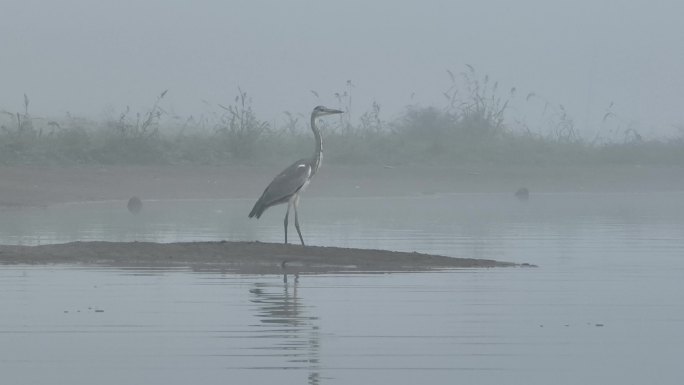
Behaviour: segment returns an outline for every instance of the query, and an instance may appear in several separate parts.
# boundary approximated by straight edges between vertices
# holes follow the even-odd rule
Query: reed
[[[355,120],[350,112],[337,121],[325,122],[326,163],[399,165],[404,164],[571,165],[592,165],[606,163],[679,166],[684,163],[684,125],[680,128],[679,135],[665,139],[645,139],[637,130],[614,113],[612,103],[606,110],[595,136],[590,141],[579,135],[575,121],[565,107],[547,101],[534,93],[528,93],[524,100],[518,100],[516,87],[504,89],[487,75],[480,76],[471,65],[458,75],[448,70],[444,106],[408,106],[397,119],[383,119],[381,106],[377,101],[365,110],[352,105],[352,81],[347,82],[343,91],[332,94],[346,111],[362,111]],[[252,98],[240,88],[231,104],[208,104],[209,112],[199,117],[171,118],[164,108],[165,90],[156,96],[148,109],[136,113],[127,108],[113,119],[94,121],[68,114],[60,119],[43,118],[30,111],[30,98],[25,94],[23,111],[10,111],[0,108],[0,164],[205,164],[218,165],[241,164],[279,164],[310,153],[311,141],[307,115],[285,112],[285,124],[277,126],[260,119],[252,107]],[[536,103],[541,106],[541,116],[526,121],[510,118],[508,113],[514,103]]]

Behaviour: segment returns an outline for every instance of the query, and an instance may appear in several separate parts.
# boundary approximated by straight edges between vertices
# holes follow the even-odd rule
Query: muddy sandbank
[[[174,243],[130,242],[101,242],[97,241],[33,246],[20,246],[0,245],[0,264],[76,264],[90,266],[157,268],[183,267],[195,270],[205,270],[260,274],[287,273],[375,272],[424,271],[439,269],[507,267],[526,266],[512,263],[481,259],[457,258],[419,253],[332,247],[290,245],[255,242],[196,242]]]

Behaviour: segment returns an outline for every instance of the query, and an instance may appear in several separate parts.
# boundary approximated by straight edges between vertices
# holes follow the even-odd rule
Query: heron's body
[[[255,216],[259,219],[265,210],[272,206],[288,202],[288,206],[284,221],[285,243],[287,243],[287,237],[288,219],[290,208],[294,206],[295,214],[295,224],[302,246],[304,243],[299,226],[297,209],[300,195],[309,183],[320,167],[322,160],[322,138],[315,122],[316,118],[327,115],[342,113],[342,111],[331,109],[321,106],[317,106],[313,111],[311,117],[311,126],[316,142],[316,148],[312,157],[298,160],[277,175],[267,187],[249,214],[250,218]]]
[[[277,175],[265,190],[259,200],[257,201],[249,215],[250,218],[256,216],[258,219],[268,207],[288,202],[291,203],[306,187],[310,183],[313,168],[309,159],[301,159],[290,166]]]

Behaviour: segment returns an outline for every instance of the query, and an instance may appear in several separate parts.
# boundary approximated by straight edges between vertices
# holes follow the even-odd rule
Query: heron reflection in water
[[[307,377],[309,385],[316,385],[320,383],[321,374],[320,361],[320,332],[317,323],[318,317],[309,314],[312,308],[302,304],[298,292],[298,280],[294,279],[289,284],[287,280],[283,280],[281,291],[280,284],[260,282],[254,283],[254,287],[250,291],[253,297],[250,301],[257,305],[256,317],[260,320],[256,326],[262,329],[263,334],[269,336],[268,341],[275,341],[275,345],[267,348],[282,352],[282,358],[286,360],[281,366],[288,369],[304,369],[308,371]],[[263,339],[257,339],[254,341],[266,341]]]

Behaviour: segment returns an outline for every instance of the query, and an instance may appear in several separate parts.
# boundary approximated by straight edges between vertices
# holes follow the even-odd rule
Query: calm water
[[[534,195],[524,204],[507,195],[443,195],[385,199],[303,199],[301,211],[304,237],[311,244],[417,251],[539,264],[537,269],[474,269],[427,273],[327,275],[291,277],[226,275],[175,270],[134,270],[53,266],[0,266],[0,371],[4,384],[217,384],[234,383],[325,384],[378,383],[579,384],[679,384],[684,374],[680,363],[684,345],[684,193],[665,193],[656,195],[602,194],[568,194]],[[61,205],[38,209],[0,209],[0,243],[40,244],[81,240],[148,240],[162,242],[218,239],[281,241],[283,207],[272,209],[259,221],[246,220],[252,201],[145,201],[140,216],[127,213],[124,202]]]

